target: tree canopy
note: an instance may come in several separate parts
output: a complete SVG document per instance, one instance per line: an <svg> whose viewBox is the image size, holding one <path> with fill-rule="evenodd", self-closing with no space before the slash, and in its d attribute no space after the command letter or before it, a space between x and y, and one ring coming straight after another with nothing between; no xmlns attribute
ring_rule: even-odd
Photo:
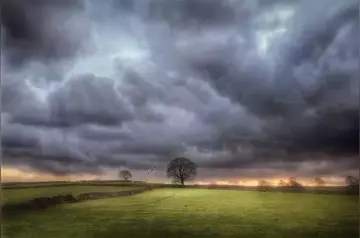
<svg viewBox="0 0 360 238"><path fill-rule="evenodd" d="M348 176L344 179L346 180L346 184L349 186L358 186L359 184L359 179L354 177L355 176Z"/></svg>
<svg viewBox="0 0 360 238"><path fill-rule="evenodd" d="M314 180L317 186L320 187L325 185L325 183L324 179L320 177L316 177Z"/></svg>
<svg viewBox="0 0 360 238"><path fill-rule="evenodd" d="M167 177L172 179L176 183L181 183L181 185L184 185L184 182L188 180L193 179L196 175L197 171L197 167L195 163L188 159L183 157L173 159L168 165L167 170Z"/></svg>
<svg viewBox="0 0 360 238"><path fill-rule="evenodd" d="M302 184L299 183L295 177L290 177L288 181L288 186L292 188L301 188L303 187Z"/></svg>
<svg viewBox="0 0 360 238"><path fill-rule="evenodd" d="M119 173L119 177L125 180L129 180L132 176L131 172L128 170L121 170Z"/></svg>

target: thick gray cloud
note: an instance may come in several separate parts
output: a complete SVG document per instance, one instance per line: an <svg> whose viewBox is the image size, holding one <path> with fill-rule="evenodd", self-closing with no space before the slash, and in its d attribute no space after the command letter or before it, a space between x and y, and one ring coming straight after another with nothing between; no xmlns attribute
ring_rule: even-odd
<svg viewBox="0 0 360 238"><path fill-rule="evenodd" d="M21 65L27 63L28 60L40 60L45 62L51 60L55 57L67 58L72 56L79 51L85 50L85 46L84 42L90 35L90 23L84 16L85 7L84 2L76 0L74 1L69 0L61 1L62 0L48 1L36 0L31 2L27 1L17 0L11 1L3 0L1 9L2 23L6 35L3 39L4 49L7 55L7 59L14 65Z"/></svg>
<svg viewBox="0 0 360 238"><path fill-rule="evenodd" d="M105 5L93 0L83 1L50 1L38 0L31 5L22 1L5 1L2 10L3 47L1 119L2 144L5 165L31 167L56 174L83 172L99 173L103 168L126 166L134 169L163 168L172 157L184 154L196 162L205 172L212 168L255 172L273 174L285 172L299 173L305 176L335 174L352 170L357 162L359 142L359 59L358 38L359 34L358 11L355 0L342 1L330 6L327 1L232 1L206 1L202 0L170 1L158 0L108 1ZM304 167L304 163L310 165L322 164L319 169Z"/></svg>

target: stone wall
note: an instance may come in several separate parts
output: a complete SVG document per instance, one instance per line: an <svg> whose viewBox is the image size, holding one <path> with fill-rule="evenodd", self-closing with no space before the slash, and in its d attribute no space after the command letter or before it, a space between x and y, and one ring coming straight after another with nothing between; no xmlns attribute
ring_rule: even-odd
<svg viewBox="0 0 360 238"><path fill-rule="evenodd" d="M77 197L78 201L91 200L95 199L99 199L113 197L124 196L128 196L138 194L151 189L146 188L141 188L143 189L129 190L114 192L108 192L90 193L85 193L81 194Z"/></svg>
<svg viewBox="0 0 360 238"><path fill-rule="evenodd" d="M80 194L76 197L70 194L53 196L51 197L40 197L36 198L17 204L7 204L3 205L1 209L3 213L19 212L27 210L40 210L52 206L65 203L72 203L90 200L100 199L113 197L128 196L138 194L152 189L147 187L145 188L113 192L84 193Z"/></svg>

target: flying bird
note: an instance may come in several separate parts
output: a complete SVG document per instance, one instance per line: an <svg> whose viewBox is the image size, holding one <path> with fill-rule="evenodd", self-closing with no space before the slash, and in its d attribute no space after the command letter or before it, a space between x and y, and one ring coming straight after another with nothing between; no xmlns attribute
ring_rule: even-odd
<svg viewBox="0 0 360 238"><path fill-rule="evenodd" d="M148 174L152 173L156 168L156 166L154 166L154 167L146 170Z"/></svg>

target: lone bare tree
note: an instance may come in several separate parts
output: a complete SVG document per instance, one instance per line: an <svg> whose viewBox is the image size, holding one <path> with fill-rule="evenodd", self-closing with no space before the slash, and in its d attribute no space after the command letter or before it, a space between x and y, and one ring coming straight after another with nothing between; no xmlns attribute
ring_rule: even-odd
<svg viewBox="0 0 360 238"><path fill-rule="evenodd" d="M320 177L316 177L314 180L315 183L317 187L321 187L325 185L325 183L324 179Z"/></svg>
<svg viewBox="0 0 360 238"><path fill-rule="evenodd" d="M168 165L167 170L167 176L168 178L172 178L175 183L181 183L181 185L184 185L184 182L191 179L195 177L197 172L197 167L195 163L188 159L183 157L173 159Z"/></svg>
<svg viewBox="0 0 360 238"><path fill-rule="evenodd" d="M131 172L128 170L121 170L119 173L119 177L122 179L126 180L126 181L130 179L132 176Z"/></svg>

